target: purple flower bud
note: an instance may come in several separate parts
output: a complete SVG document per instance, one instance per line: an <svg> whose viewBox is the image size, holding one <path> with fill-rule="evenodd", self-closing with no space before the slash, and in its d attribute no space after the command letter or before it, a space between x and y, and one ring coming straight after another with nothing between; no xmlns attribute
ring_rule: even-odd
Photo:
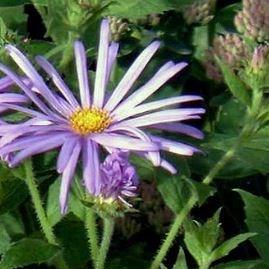
<svg viewBox="0 0 269 269"><path fill-rule="evenodd" d="M103 199L113 200L111 201L118 200L129 206L131 205L126 201L125 201L124 197L134 197L138 193L136 193L138 185L138 179L135 168L129 163L128 158L128 152L118 151L114 151L113 153L107 156L105 160L101 165L101 190L100 195Z"/></svg>

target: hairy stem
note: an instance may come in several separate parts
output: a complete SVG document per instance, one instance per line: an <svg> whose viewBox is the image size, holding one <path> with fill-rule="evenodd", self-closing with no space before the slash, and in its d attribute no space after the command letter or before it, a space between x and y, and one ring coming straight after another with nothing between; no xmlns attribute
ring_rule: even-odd
<svg viewBox="0 0 269 269"><path fill-rule="evenodd" d="M112 218L104 218L104 223L103 236L100 248L97 259L96 264L96 269L104 269L105 262L110 245L111 239L113 234L115 223L114 219Z"/></svg>
<svg viewBox="0 0 269 269"><path fill-rule="evenodd" d="M179 229L187 216L189 212L196 202L196 196L193 195L190 199L186 205L181 211L180 213L176 215L174 222L173 222L167 235L161 246L160 250L159 250L157 255L151 265L150 269L159 269L159 268L161 264L172 244L178 233Z"/></svg>
<svg viewBox="0 0 269 269"><path fill-rule="evenodd" d="M52 226L50 224L45 212L36 182L33 171L32 163L31 159L29 159L25 161L24 165L25 167L26 177L25 181L28 187L31 196L35 211L41 227L42 232L44 233L45 237L49 243L55 245L59 245L54 234ZM68 267L65 262L62 256L61 255L56 257L52 260L52 262L57 268L62 269L68 269Z"/></svg>
<svg viewBox="0 0 269 269"><path fill-rule="evenodd" d="M233 157L237 149L237 144L235 144L232 148L227 151L223 156L209 172L205 178L204 178L202 182L205 184L210 184L215 177Z"/></svg>
<svg viewBox="0 0 269 269"><path fill-rule="evenodd" d="M94 265L95 265L98 253L98 239L96 223L96 218L95 214L93 210L89 208L87 208L86 215L86 219L85 224L87 232L89 243L90 251L92 260Z"/></svg>
<svg viewBox="0 0 269 269"><path fill-rule="evenodd" d="M35 179L33 172L32 163L30 159L29 159L25 161L26 180L25 180L28 186L29 190L32 200L37 217L38 217L41 228L48 242L51 244L57 245L56 237L55 236L52 228L47 218L45 211L43 207L42 202Z"/></svg>

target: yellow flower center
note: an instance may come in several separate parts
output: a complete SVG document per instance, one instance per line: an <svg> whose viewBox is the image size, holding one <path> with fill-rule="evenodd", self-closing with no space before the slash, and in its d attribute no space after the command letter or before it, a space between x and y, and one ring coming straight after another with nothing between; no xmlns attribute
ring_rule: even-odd
<svg viewBox="0 0 269 269"><path fill-rule="evenodd" d="M111 122L111 119L109 113L101 109L97 108L84 108L78 110L72 114L69 120L70 120L70 124L73 130L77 133L81 135L87 135L91 133L97 133L101 132L109 126Z"/></svg>

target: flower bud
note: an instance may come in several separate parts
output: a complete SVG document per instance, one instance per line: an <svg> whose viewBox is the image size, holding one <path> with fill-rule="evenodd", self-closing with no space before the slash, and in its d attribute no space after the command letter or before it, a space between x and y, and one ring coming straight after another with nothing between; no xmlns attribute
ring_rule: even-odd
<svg viewBox="0 0 269 269"><path fill-rule="evenodd" d="M129 25L127 21L127 20L113 16L109 16L111 17L108 17L110 25L111 37L112 40L117 42L118 41L119 41L124 34L129 30Z"/></svg>
<svg viewBox="0 0 269 269"><path fill-rule="evenodd" d="M193 4L185 6L182 11L183 11L183 16L187 24L207 24L214 16L215 7L216 3L216 0L196 0Z"/></svg>
<svg viewBox="0 0 269 269"><path fill-rule="evenodd" d="M246 37L258 42L263 42L269 39L269 16L268 12L269 8L269 0L243 0L243 8L235 17L234 21L238 31Z"/></svg>
<svg viewBox="0 0 269 269"><path fill-rule="evenodd" d="M256 74L261 72L262 73L268 64L269 56L269 46L267 45L261 45L256 48L255 49L252 57L251 64L251 71Z"/></svg>
<svg viewBox="0 0 269 269"><path fill-rule="evenodd" d="M218 57L233 70L237 71L244 66L245 62L249 57L249 53L248 49L246 45L240 36L233 34L227 34L223 36L222 35L215 37L213 41L213 46L207 51L204 63L203 64L206 70L207 76L212 79L219 82L223 79L220 71L215 61L214 57L215 55Z"/></svg>

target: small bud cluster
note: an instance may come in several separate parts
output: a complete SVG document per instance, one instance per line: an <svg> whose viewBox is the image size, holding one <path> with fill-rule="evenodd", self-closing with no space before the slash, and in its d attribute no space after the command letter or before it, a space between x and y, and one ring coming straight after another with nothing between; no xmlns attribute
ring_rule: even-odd
<svg viewBox="0 0 269 269"><path fill-rule="evenodd" d="M220 58L223 62L227 64L232 70L237 71L242 67L249 57L249 52L247 47L243 40L239 36L235 34L225 34L227 35L215 37L212 48L207 51L205 59L204 64L208 77L212 79L217 81L221 81L222 79L221 73L214 59L215 55Z"/></svg>
<svg viewBox="0 0 269 269"><path fill-rule="evenodd" d="M161 18L160 14L158 14L152 13L154 14L150 14L143 18L135 19L136 20L131 20L132 23L145 26L146 25L153 26L157 26L160 22Z"/></svg>
<svg viewBox="0 0 269 269"><path fill-rule="evenodd" d="M111 39L116 42L120 40L125 33L129 30L129 25L127 21L127 20L113 16L110 16L109 19L111 35Z"/></svg>
<svg viewBox="0 0 269 269"><path fill-rule="evenodd" d="M216 3L216 0L197 0L192 4L184 7L183 10L183 16L187 24L206 24L210 21L211 21L214 16L215 7Z"/></svg>
<svg viewBox="0 0 269 269"><path fill-rule="evenodd" d="M237 30L245 36L249 38L258 42L262 42L269 39L269 0L243 0L243 7L242 11L238 12L235 18L235 23Z"/></svg>
<svg viewBox="0 0 269 269"><path fill-rule="evenodd" d="M269 54L269 46L267 45L259 45L254 51L251 62L251 71L256 74L262 71L268 66Z"/></svg>

